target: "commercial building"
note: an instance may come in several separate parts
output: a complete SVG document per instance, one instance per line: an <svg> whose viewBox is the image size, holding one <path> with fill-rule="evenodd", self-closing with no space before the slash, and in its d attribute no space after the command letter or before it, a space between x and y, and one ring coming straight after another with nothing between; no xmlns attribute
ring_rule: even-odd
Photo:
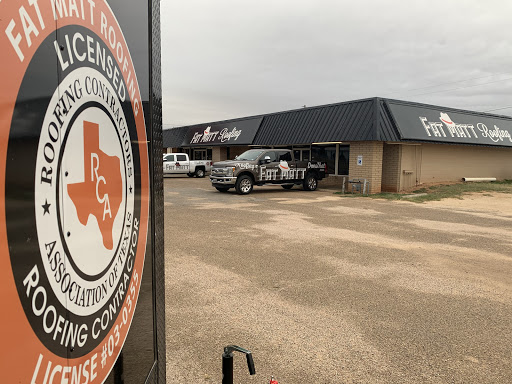
<svg viewBox="0 0 512 384"><path fill-rule="evenodd" d="M229 159L252 147L277 147L294 149L296 159L327 162L329 176L319 184L341 186L343 177L347 180L359 178L369 180L371 193L386 191L399 191L425 183L449 182L458 181L465 177L494 177L498 179L512 179L512 117L503 116L381 98L366 99L214 122L164 130L163 143L168 152L185 151L194 159L210 159L214 162Z"/></svg>

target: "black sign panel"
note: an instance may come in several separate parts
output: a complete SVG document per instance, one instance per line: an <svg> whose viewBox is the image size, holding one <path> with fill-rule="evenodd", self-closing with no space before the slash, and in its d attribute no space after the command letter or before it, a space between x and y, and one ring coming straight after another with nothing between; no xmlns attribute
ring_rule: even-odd
<svg viewBox="0 0 512 384"><path fill-rule="evenodd" d="M435 107L419 106L413 106L389 102L388 105L398 126L402 139L406 139L461 144L476 144L512 147L512 119L457 112L448 109L444 110Z"/></svg>
<svg viewBox="0 0 512 384"><path fill-rule="evenodd" d="M163 296L155 293L163 283L163 275L158 279L163 259L163 208L161 168L150 166L153 154L161 155L161 148L156 144L161 133L161 97L159 79L159 1L116 0L72 1L0 1L0 48L3 53L0 96L0 188L5 192L0 194L0 287L3 316L2 352L0 362L2 383L65 383L125 384L165 382L164 335L156 332L163 328ZM156 356L164 358L155 370Z"/></svg>
<svg viewBox="0 0 512 384"><path fill-rule="evenodd" d="M250 145L252 142L261 123L262 117L243 120L233 122L208 124L191 127L188 131L182 144L183 147L198 146L217 146L240 145Z"/></svg>

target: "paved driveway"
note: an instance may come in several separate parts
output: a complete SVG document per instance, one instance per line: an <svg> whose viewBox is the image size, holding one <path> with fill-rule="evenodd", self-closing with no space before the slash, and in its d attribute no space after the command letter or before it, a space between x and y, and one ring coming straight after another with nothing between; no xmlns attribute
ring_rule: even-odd
<svg viewBox="0 0 512 384"><path fill-rule="evenodd" d="M166 232L165 248L167 292L167 355L168 383L221 383L221 352L226 344L237 344L253 351L257 374L249 378L244 356L235 354L235 383L267 383L272 373L281 384L332 383L511 383L512 376L512 196L476 197L469 200L429 205L337 196L330 190L307 192L297 188L287 191L277 187L258 187L248 196L220 193L211 187L208 179L168 178L164 181ZM482 200L503 201L500 205L481 205Z"/></svg>

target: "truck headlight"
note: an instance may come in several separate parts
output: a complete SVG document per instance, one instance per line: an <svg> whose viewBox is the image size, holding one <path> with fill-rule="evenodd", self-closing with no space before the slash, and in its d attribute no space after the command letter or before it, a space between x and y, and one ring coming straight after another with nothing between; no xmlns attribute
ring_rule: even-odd
<svg viewBox="0 0 512 384"><path fill-rule="evenodd" d="M233 176L235 169L235 167L228 167L227 169L227 173L226 171L227 176Z"/></svg>

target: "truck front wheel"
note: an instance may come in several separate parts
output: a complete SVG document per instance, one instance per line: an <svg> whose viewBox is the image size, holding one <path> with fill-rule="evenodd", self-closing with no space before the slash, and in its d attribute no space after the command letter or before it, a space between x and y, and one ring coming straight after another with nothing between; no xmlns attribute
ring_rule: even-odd
<svg viewBox="0 0 512 384"><path fill-rule="evenodd" d="M317 179L315 175L311 173L307 174L303 182L303 186L304 190L311 191L313 191L317 189L318 183Z"/></svg>
<svg viewBox="0 0 512 384"><path fill-rule="evenodd" d="M246 175L243 175L239 177L238 176L235 186L237 193L243 195L248 194L252 191L253 187L253 182L252 178Z"/></svg>
<svg viewBox="0 0 512 384"><path fill-rule="evenodd" d="M201 178L203 178L205 175L205 171L203 170L205 169L200 168L196 169L195 173L196 177Z"/></svg>

